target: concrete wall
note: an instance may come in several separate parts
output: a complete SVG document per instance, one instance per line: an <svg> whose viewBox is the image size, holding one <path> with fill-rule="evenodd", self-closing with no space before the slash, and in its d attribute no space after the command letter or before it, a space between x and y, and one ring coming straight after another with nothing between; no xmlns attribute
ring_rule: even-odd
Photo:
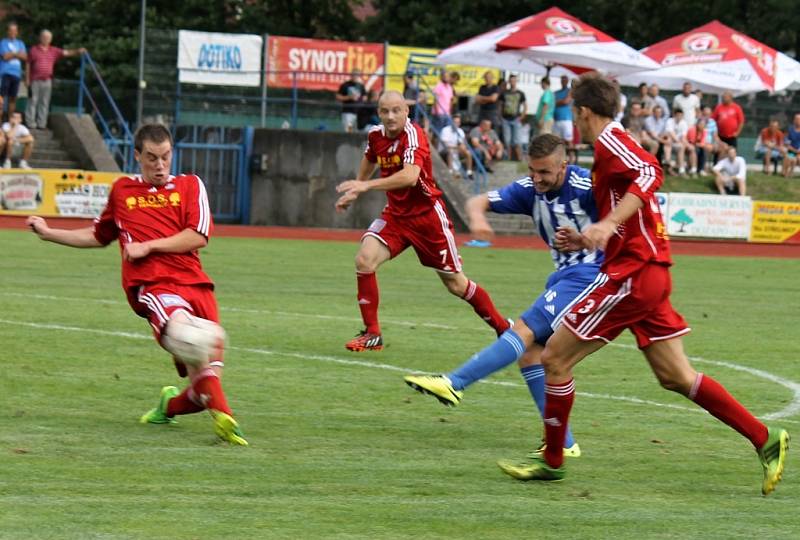
<svg viewBox="0 0 800 540"><path fill-rule="evenodd" d="M256 225L303 226L333 228L365 228L379 215L385 203L385 194L381 192L370 192L362 195L346 213L337 214L333 208L338 195L335 190L336 185L343 180L355 178L366 140L365 134L358 134L270 129L257 129L254 136L253 153L255 162L263 164L263 171L253 171L251 175L251 202L250 223Z"/></svg>
<svg viewBox="0 0 800 540"><path fill-rule="evenodd" d="M80 165L84 170L92 170L114 172L120 172L119 167L106 146L92 119L88 114L84 114L79 117L73 113L55 113L50 115L49 122L52 130L57 138L61 141L64 148Z"/></svg>

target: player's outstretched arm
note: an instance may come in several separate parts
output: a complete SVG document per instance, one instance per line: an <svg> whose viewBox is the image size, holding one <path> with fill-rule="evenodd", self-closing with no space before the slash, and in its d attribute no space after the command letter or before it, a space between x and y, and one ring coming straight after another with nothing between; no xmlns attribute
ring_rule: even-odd
<svg viewBox="0 0 800 540"><path fill-rule="evenodd" d="M77 229L60 229L50 228L45 219L38 216L29 216L26 221L26 225L43 240L72 247L82 248L103 247L103 244L97 241L94 235L94 227L88 227Z"/></svg>
<svg viewBox="0 0 800 540"><path fill-rule="evenodd" d="M486 218L486 214L490 209L490 204L487 193L470 197L466 204L466 210L469 222L469 226L472 236L479 240L490 241L494 235L494 231Z"/></svg>
<svg viewBox="0 0 800 540"><path fill-rule="evenodd" d="M193 229L188 228L176 234L168 237L152 240L145 242L133 242L125 245L123 251L123 256L126 260L131 261L143 258L147 256L151 253L187 253L201 248L206 246L208 242L206 237Z"/></svg>
<svg viewBox="0 0 800 540"><path fill-rule="evenodd" d="M627 192L613 210L600 221L589 226L583 231L584 243L588 249L604 249L608 241L617 230L618 226L625 222L635 214L638 210L644 206L644 202L640 197L633 193Z"/></svg>

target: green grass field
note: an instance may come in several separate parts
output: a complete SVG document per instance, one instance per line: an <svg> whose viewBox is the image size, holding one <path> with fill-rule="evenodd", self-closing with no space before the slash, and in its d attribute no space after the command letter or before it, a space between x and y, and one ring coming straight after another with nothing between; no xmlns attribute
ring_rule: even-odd
<svg viewBox="0 0 800 540"><path fill-rule="evenodd" d="M384 333L388 347L380 353L348 354L342 344L360 329L353 266L356 244L217 238L204 252L204 265L218 285L218 297L230 341L224 385L251 446L239 449L216 442L207 414L184 417L174 426L139 425L138 417L155 404L161 385L180 384L167 356L149 337L148 325L130 312L120 288L118 250L74 250L41 242L29 233L1 230L0 333L4 371L0 384L0 538L26 539L399 538L797 538L800 533L798 464L790 453L783 483L767 498L760 496L761 468L749 443L681 397L660 389L628 335L583 362L575 373L578 393L571 422L585 456L568 461L568 478L560 484L520 483L500 473L496 459L521 457L539 443L540 420L515 367L469 389L461 406L451 410L405 386L401 376L413 370L440 372L456 366L493 339L493 333L408 252L379 272ZM800 436L800 371L797 352L800 260L677 257L673 301L696 330L685 341L697 367L719 379L754 412ZM539 292L552 267L546 252L463 249L467 274L484 285L504 313L516 317Z"/></svg>

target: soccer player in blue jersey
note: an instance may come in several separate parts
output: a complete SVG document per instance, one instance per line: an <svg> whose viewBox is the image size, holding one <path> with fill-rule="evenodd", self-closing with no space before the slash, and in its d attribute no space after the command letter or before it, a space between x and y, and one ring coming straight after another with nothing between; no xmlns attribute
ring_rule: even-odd
<svg viewBox="0 0 800 540"><path fill-rule="evenodd" d="M515 181L499 190L473 197L467 204L471 231L474 236L484 239L491 237L492 230L485 216L487 211L506 214L519 214L531 216L541 237L549 246L557 270L548 277L545 290L536 300L498 340L475 355L455 370L445 375L437 376L408 375L404 379L407 384L418 391L432 395L445 405L454 406L461 402L464 388L516 361L540 413L544 412L544 372L540 357L546 342L569 309L598 285L598 272L604 256L601 251L585 250L563 253L554 248L555 232L560 227L569 227L582 231L598 219L588 170L567 163L565 142L559 136L544 134L533 139L529 147L528 161L530 176ZM564 447L565 455L578 457L581 450L568 429ZM544 451L542 445L535 453Z"/></svg>

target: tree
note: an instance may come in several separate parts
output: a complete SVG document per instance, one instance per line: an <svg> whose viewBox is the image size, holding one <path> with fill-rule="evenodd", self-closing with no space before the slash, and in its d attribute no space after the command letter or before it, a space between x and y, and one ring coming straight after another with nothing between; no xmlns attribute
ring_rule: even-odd
<svg viewBox="0 0 800 540"><path fill-rule="evenodd" d="M678 233L682 233L685 232L685 227L693 223L695 221L689 215L686 211L686 209L681 208L677 213L672 216L671 220L681 225Z"/></svg>

